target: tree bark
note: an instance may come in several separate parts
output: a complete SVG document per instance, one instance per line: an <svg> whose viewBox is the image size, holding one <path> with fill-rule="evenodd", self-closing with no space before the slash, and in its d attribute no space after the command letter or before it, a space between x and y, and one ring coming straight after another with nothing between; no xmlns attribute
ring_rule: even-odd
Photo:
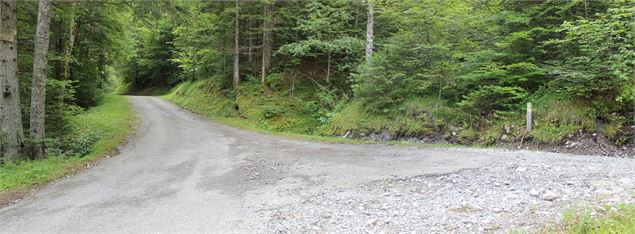
<svg viewBox="0 0 635 234"><path fill-rule="evenodd" d="M31 98L30 133L32 156L37 159L44 158L44 147L41 141L45 134L45 101L46 85L48 58L49 36L49 31L51 15L50 12L51 4L50 0L40 0L38 8L38 18L36 31L33 70L32 93Z"/></svg>
<svg viewBox="0 0 635 234"><path fill-rule="evenodd" d="M365 52L366 58L366 62L369 63L372 57L373 49L374 45L373 43L374 17L374 13L373 4L368 0L368 16L367 20L366 37L366 48Z"/></svg>
<svg viewBox="0 0 635 234"><path fill-rule="evenodd" d="M227 46L226 39L225 28L222 24L219 29L221 39L222 47L223 58L222 65L223 78L224 80L227 74L226 70L227 58L227 49L226 44ZM221 15L225 10L225 2L223 1L221 1L221 12L218 14Z"/></svg>
<svg viewBox="0 0 635 234"><path fill-rule="evenodd" d="M71 7L71 17L69 25L69 37L67 43L66 47L65 45L64 55L63 76L63 80L69 80L70 78L70 61L75 41L76 29L77 29L76 25L75 16L77 2L73 0Z"/></svg>
<svg viewBox="0 0 635 234"><path fill-rule="evenodd" d="M17 56L17 1L12 0L4 1L0 1L0 161L13 161L20 158L23 139L23 133L21 113L18 75Z"/></svg>
<svg viewBox="0 0 635 234"><path fill-rule="evenodd" d="M330 52L328 52L327 57L327 70L326 79L327 83L330 83L330 78L331 62L331 56Z"/></svg>
<svg viewBox="0 0 635 234"><path fill-rule="evenodd" d="M263 36L262 55L261 78L261 82L263 89L266 87L266 79L267 73L270 68L271 62L271 55L273 39L272 37L273 21L272 16L273 18L273 13L272 4L267 4L264 8Z"/></svg>
<svg viewBox="0 0 635 234"><path fill-rule="evenodd" d="M253 73L253 46L253 31L251 30L253 22L252 21L251 17L247 17L247 21L245 27L246 32L245 33L247 37L248 44L247 53L247 63L250 71Z"/></svg>
<svg viewBox="0 0 635 234"><path fill-rule="evenodd" d="M240 36L239 17L240 5L240 1L236 0L236 4L235 23L234 44L235 43L234 47L233 66L233 82L234 90L237 94L238 91L239 79L240 76L239 71L239 67L240 45L240 40L239 42Z"/></svg>

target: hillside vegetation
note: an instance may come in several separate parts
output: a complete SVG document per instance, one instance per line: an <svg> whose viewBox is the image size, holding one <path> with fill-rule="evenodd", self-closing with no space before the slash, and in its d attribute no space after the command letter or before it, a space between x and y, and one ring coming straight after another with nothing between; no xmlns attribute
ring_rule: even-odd
<svg viewBox="0 0 635 234"><path fill-rule="evenodd" d="M106 95L103 104L88 111L77 114L69 119L70 124L68 133L62 136L57 136L58 141L49 142L48 158L41 160L25 161L0 165L0 199L4 192L10 192L46 183L73 172L98 159L113 150L127 138L133 126L135 119L130 105L124 97L120 96Z"/></svg>
<svg viewBox="0 0 635 234"><path fill-rule="evenodd" d="M130 84L131 91L172 88L167 99L208 115L238 120L264 130L304 134L378 140L411 140L420 142L495 145L520 145L544 148L555 146L610 155L628 155L633 141L633 94L634 90L633 1L600 2L596 1L491 1L370 1L242 2L240 6L192 1L153 5L153 15L146 15L157 27L141 23L132 23L137 50L125 67L125 81ZM526 133L525 114L527 102L533 103L533 130ZM232 61L239 65L232 73ZM240 56L232 56L237 48ZM237 36L239 44L232 43Z"/></svg>

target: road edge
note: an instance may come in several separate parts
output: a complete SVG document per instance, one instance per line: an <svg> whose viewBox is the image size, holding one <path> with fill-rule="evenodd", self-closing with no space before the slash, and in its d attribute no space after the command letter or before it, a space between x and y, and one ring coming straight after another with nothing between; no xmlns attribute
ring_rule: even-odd
<svg viewBox="0 0 635 234"><path fill-rule="evenodd" d="M9 191L0 192L0 208L4 208L17 203L29 197L33 197L42 189L51 185L72 177L100 163L104 159L119 155L121 148L127 146L131 139L132 139L136 136L139 123L138 113L134 109L127 96L121 95L125 98L130 110L131 120L126 124L129 126L127 136L120 142L102 154L94 157L87 161L81 162L77 162L70 167L69 171L49 181L41 183L35 184Z"/></svg>

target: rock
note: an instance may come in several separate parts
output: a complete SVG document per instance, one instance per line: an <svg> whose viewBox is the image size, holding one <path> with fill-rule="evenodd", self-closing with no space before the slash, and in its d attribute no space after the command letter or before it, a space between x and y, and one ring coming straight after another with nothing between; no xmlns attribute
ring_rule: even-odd
<svg viewBox="0 0 635 234"><path fill-rule="evenodd" d="M343 138L352 138L353 133L352 130L348 130L343 136Z"/></svg>
<svg viewBox="0 0 635 234"><path fill-rule="evenodd" d="M572 143L566 145L568 146L564 147L568 149L574 148L581 143L575 142L570 142Z"/></svg>
<svg viewBox="0 0 635 234"><path fill-rule="evenodd" d="M541 199L547 201L553 201L561 197L560 196L560 195L550 190L546 190L540 197Z"/></svg>
<svg viewBox="0 0 635 234"><path fill-rule="evenodd" d="M631 185L633 183L631 179L629 178L624 177L624 178L619 179L619 182L624 185Z"/></svg>
<svg viewBox="0 0 635 234"><path fill-rule="evenodd" d="M388 129L385 128L381 130L380 135L380 140L383 141L387 141L391 140L392 137L391 136L388 130Z"/></svg>
<svg viewBox="0 0 635 234"><path fill-rule="evenodd" d="M530 195L534 197L538 197L540 194L541 193L537 190L533 189L532 188L529 192Z"/></svg>
<svg viewBox="0 0 635 234"><path fill-rule="evenodd" d="M373 219L369 219L367 222L367 226L371 227L376 225L378 222L379 221L375 218L371 218Z"/></svg>

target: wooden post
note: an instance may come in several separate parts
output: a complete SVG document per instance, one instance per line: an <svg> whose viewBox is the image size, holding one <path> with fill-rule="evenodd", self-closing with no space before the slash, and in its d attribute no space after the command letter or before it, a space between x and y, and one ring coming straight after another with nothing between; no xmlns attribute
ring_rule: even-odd
<svg viewBox="0 0 635 234"><path fill-rule="evenodd" d="M527 104L526 122L526 129L527 131L531 131L532 127L532 104L533 103L529 102Z"/></svg>

